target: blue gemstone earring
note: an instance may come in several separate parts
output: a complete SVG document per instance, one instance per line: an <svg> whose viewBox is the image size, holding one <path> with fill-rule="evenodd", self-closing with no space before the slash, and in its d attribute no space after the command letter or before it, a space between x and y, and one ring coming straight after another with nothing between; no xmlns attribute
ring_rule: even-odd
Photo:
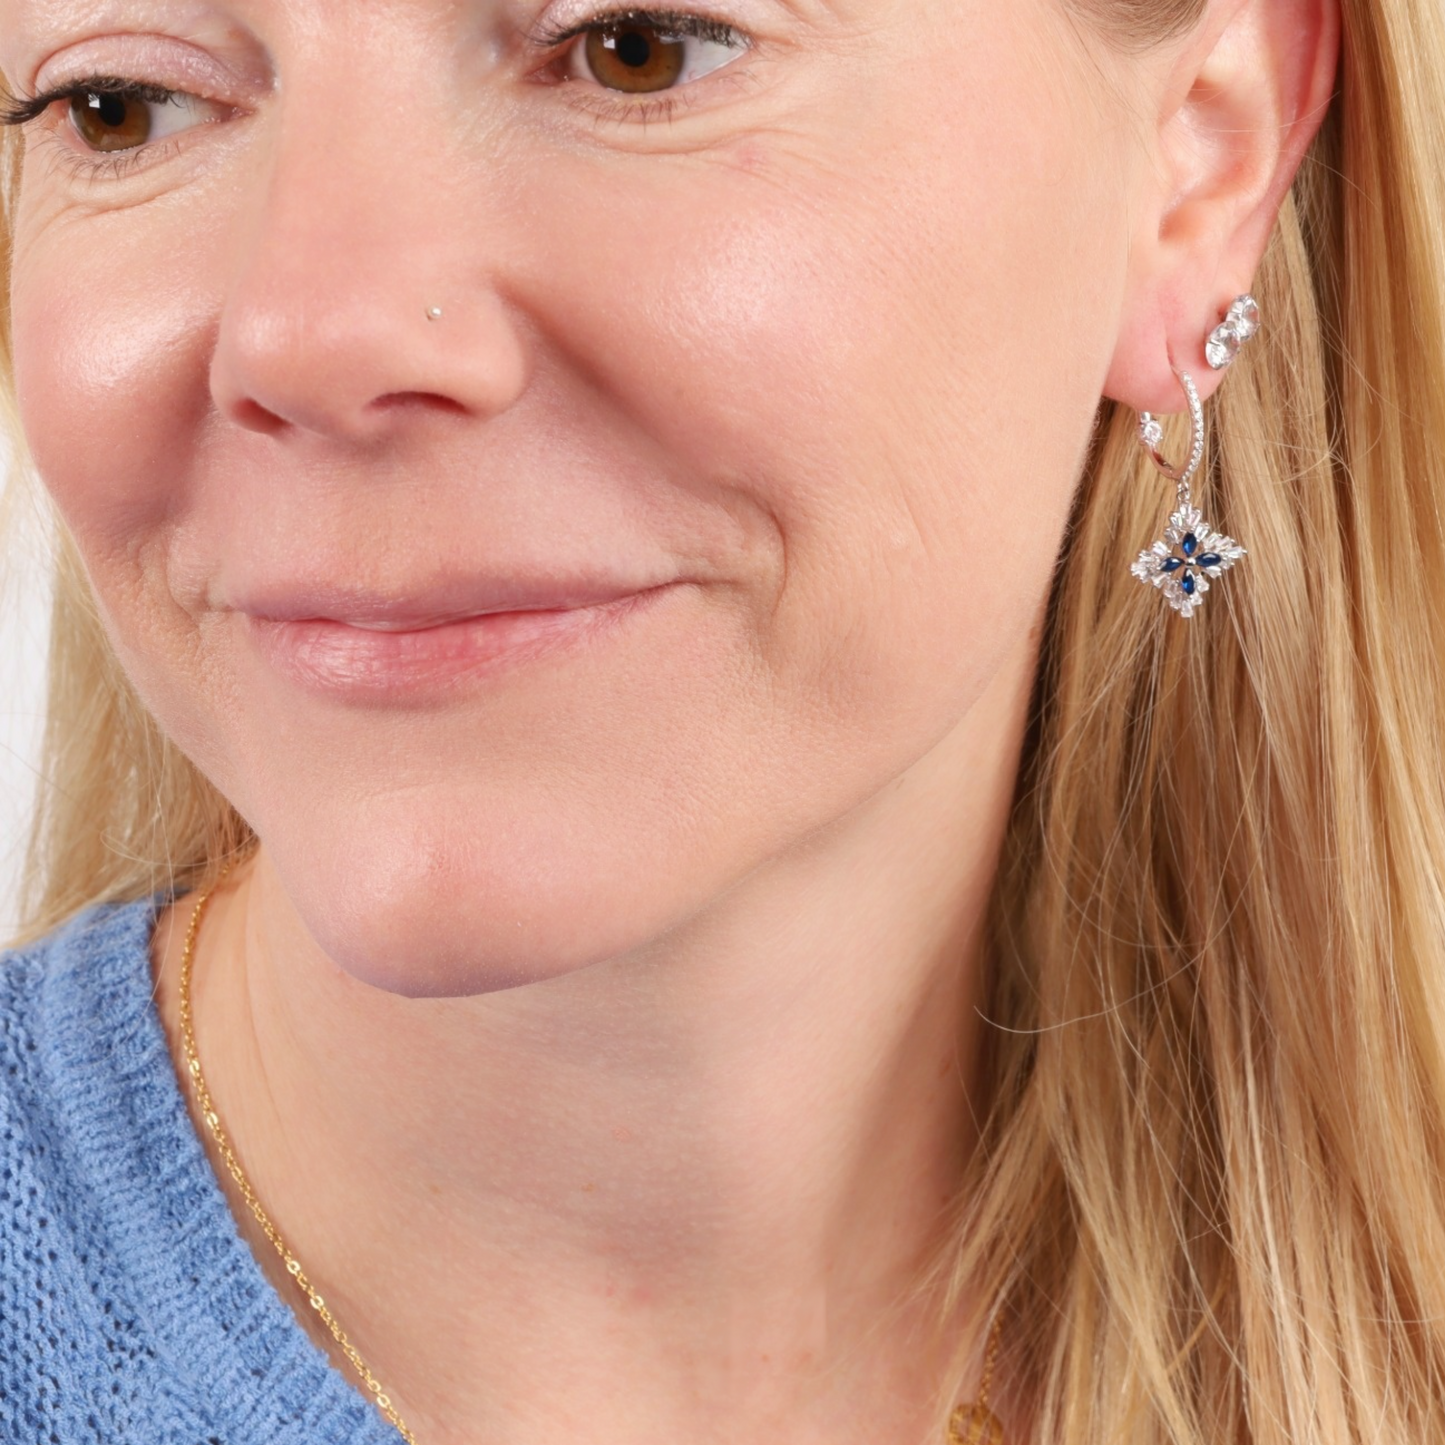
<svg viewBox="0 0 1445 1445"><path fill-rule="evenodd" d="M1177 483L1177 503L1163 537L1140 554L1130 571L1142 582L1155 587L1181 616L1188 619L1200 605L1212 581L1246 555L1246 549L1229 537L1212 529L1191 499L1189 482L1203 458L1204 424L1202 403L1189 373L1173 368L1187 396L1192 426L1192 449L1183 467L1172 466L1158 450L1164 435L1159 421L1147 411L1140 415L1140 441L1160 471ZM1223 322L1211 334L1204 348L1210 367L1220 371L1233 362L1241 345L1257 332L1260 314L1253 296L1245 295L1234 300Z"/></svg>

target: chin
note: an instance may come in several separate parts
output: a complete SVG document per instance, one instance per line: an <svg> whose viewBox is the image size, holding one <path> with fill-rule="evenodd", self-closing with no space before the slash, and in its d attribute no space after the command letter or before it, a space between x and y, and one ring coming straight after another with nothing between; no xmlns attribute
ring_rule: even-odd
<svg viewBox="0 0 1445 1445"><path fill-rule="evenodd" d="M263 863L310 935L336 966L361 983L406 997L456 997L488 993L553 979L641 949L701 907L716 886L682 848L658 846L658 829L590 826L584 817L562 818L533 806L511 817L493 801L487 811L403 819L384 807L342 826L293 827L264 834Z"/></svg>

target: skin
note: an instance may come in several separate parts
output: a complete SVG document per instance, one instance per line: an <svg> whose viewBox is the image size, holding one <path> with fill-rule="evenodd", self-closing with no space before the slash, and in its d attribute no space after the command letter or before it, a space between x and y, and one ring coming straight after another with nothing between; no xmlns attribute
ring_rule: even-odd
<svg viewBox="0 0 1445 1445"><path fill-rule="evenodd" d="M1166 413L1183 407L1169 356L1213 392L1202 340L1254 275L1283 197L1332 90L1339 19L1330 0L1217 0L1191 33L1125 58L1047 0L715 0L752 48L642 117L524 40L543 0L376 0L209 0L0 0L0 67L19 94L100 70L192 92L205 100L163 155L122 175L82 177L63 105L30 126L12 273L17 382L30 450L86 561L112 641L147 705L258 831L263 846L211 905L196 958L195 1020L208 1082L259 1196L423 1445L551 1441L920 1442L952 1336L909 1291L971 1149L983 996L980 926L1012 793L1043 603L1099 398ZM309 689L275 666L242 608L294 584L396 600L519 565L552 575L605 566L667 587L612 627L419 694ZM157 1000L176 1054L180 905L156 935ZM241 1205L237 1221L286 1299L299 1298Z"/></svg>

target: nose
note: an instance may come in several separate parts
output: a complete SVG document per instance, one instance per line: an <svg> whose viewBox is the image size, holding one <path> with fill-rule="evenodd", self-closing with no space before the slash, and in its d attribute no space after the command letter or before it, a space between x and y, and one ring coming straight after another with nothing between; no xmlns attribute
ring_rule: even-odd
<svg viewBox="0 0 1445 1445"><path fill-rule="evenodd" d="M268 434L306 433L354 443L376 442L420 410L488 417L506 410L525 390L529 365L519 314L506 300L503 268L490 248L505 220L476 214L473 190L488 190L485 176L442 175L437 155L457 156L455 144L425 133L425 122L399 129L388 106L384 124L373 124L352 108L342 126L322 90L309 97L296 89L266 135L264 172L244 181L209 376L212 399L220 414L245 429Z"/></svg>

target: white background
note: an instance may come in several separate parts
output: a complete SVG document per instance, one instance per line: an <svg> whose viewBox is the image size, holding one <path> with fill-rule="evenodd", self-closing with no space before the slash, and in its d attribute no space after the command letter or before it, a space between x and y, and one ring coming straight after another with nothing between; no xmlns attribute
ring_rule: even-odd
<svg viewBox="0 0 1445 1445"><path fill-rule="evenodd" d="M36 516L34 498L23 491L7 499L15 505L0 509L6 522L0 544L0 945L12 934L16 923L16 889L28 818L36 787L49 601L49 569L42 528ZM6 487L4 457L0 453L0 488Z"/></svg>

